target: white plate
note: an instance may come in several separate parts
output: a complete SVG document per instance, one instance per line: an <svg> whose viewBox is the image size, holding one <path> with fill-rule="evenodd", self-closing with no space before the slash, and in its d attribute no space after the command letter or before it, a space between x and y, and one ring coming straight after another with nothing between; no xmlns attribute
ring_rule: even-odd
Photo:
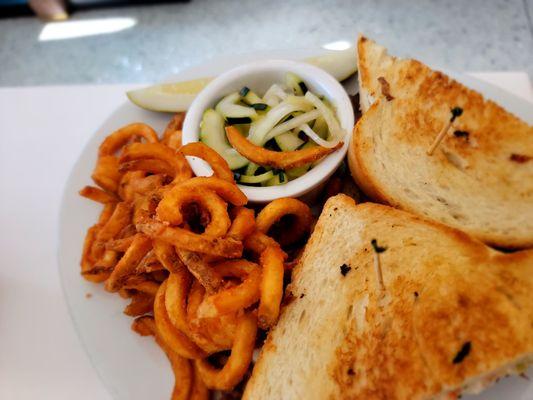
<svg viewBox="0 0 533 400"><path fill-rule="evenodd" d="M173 376L167 360L151 338L142 338L129 330L132 319L122 313L126 302L117 295L105 292L101 285L92 284L82 279L79 273L79 263L83 239L87 228L96 222L101 206L82 198L76 192L86 184L91 184L90 175L95 163L98 146L107 134L126 124L141 120L161 132L169 118L168 114L154 113L140 109L125 100L124 104L115 110L110 110L110 115L86 146L74 167L68 180L63 197L60 218L60 242L58 256L61 281L74 325L82 343L93 365L106 387L115 399L128 400L169 399L173 383ZM270 58L299 59L321 53L316 50L280 51L218 58L199 66L184 71L168 80L185 80L205 76L212 76L245 62ZM492 86L461 74L452 74L460 80L485 93L532 124L531 104ZM533 398L533 384L523 379L513 377L504 380L475 399L495 400L504 398L508 400L524 400ZM91 293L92 297L88 300L85 293Z"/></svg>

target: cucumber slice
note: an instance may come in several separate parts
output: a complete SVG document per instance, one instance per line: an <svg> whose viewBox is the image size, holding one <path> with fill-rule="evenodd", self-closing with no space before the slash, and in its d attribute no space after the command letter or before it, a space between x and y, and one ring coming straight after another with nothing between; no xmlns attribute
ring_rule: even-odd
<svg viewBox="0 0 533 400"><path fill-rule="evenodd" d="M259 103L263 103L263 101L257 94L250 90L248 90L248 92L244 95L242 95L242 100L246 103L250 105L251 105Z"/></svg>
<svg viewBox="0 0 533 400"><path fill-rule="evenodd" d="M285 80L287 85L293 92L296 96L303 96L308 90L307 86L300 77L293 73L290 72L286 74Z"/></svg>
<svg viewBox="0 0 533 400"><path fill-rule="evenodd" d="M301 82L301 78L300 78L295 74L291 72L288 72L285 77L285 80L286 84L292 91L296 96L303 96L304 94L299 84Z"/></svg>
<svg viewBox="0 0 533 400"><path fill-rule="evenodd" d="M311 164L307 164L302 166L291 169L286 171L287 176L292 180L304 175L307 171L308 172L311 167Z"/></svg>
<svg viewBox="0 0 533 400"><path fill-rule="evenodd" d="M200 127L200 140L207 145L219 153L227 162L231 170L234 170L246 166L249 162L246 158L242 156L233 148L231 146L227 140L225 132L225 122L223 117L219 113L212 109L209 109L204 112Z"/></svg>
<svg viewBox="0 0 533 400"><path fill-rule="evenodd" d="M275 175L270 179L262 184L262 186L275 186L284 184L288 182L288 178L284 172L280 172L280 173Z"/></svg>
<svg viewBox="0 0 533 400"><path fill-rule="evenodd" d="M253 108L257 111L265 111L268 107L268 105L264 103L255 103L250 106Z"/></svg>
<svg viewBox="0 0 533 400"><path fill-rule="evenodd" d="M254 175L257 170L258 170L260 166L259 165L252 162L249 162L249 163L246 168L245 173L245 175Z"/></svg>
<svg viewBox="0 0 533 400"><path fill-rule="evenodd" d="M221 100L215 107L216 111L220 113L223 117L228 118L242 118L247 117L252 118L257 116L255 109L237 104L236 104L241 98L240 93L235 92L228 95Z"/></svg>
<svg viewBox="0 0 533 400"><path fill-rule="evenodd" d="M328 128L326 123L323 117L319 116L315 121L312 127L312 128L317 134L319 136L323 139L327 139L328 135Z"/></svg>
<svg viewBox="0 0 533 400"><path fill-rule="evenodd" d="M293 132L287 132L282 134L278 135L274 138L276 142L282 151L291 151L295 150L305 142L299 138L298 135Z"/></svg>
<svg viewBox="0 0 533 400"><path fill-rule="evenodd" d="M239 183L250 184L254 184L266 182L274 177L274 175L272 171L268 171L264 173L256 176L254 175L241 175L238 181Z"/></svg>
<svg viewBox="0 0 533 400"><path fill-rule="evenodd" d="M226 119L229 125L242 125L249 124L252 122L251 118L247 117L234 118L232 117L227 117Z"/></svg>

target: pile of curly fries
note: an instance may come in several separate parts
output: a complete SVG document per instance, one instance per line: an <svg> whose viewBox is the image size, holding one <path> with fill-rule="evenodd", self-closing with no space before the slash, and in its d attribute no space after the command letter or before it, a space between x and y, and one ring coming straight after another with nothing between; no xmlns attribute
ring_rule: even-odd
<svg viewBox="0 0 533 400"><path fill-rule="evenodd" d="M268 330L277 321L283 296L284 274L293 264L282 247L302 240L311 230L313 219L310 208L299 200L286 198L273 201L256 214L254 210L246 207L247 198L235 183L233 175L225 160L212 149L201 143L181 144L181 130L184 114L176 114L168 125L161 140L152 128L142 123L130 124L110 134L99 147L98 158L92 177L98 187L87 186L79 192L82 196L103 204L103 209L96 224L87 230L81 262L81 275L91 282L104 282L106 290L132 300L123 312L135 318L131 329L144 336L152 335L169 358L175 377L172 399L209 399L209 390L231 390L243 379L251 363L258 329ZM208 162L214 172L211 177L195 177L185 156L198 157ZM268 233L287 215L293 216L277 242ZM213 365L207 358L223 351L231 351L223 365Z"/></svg>

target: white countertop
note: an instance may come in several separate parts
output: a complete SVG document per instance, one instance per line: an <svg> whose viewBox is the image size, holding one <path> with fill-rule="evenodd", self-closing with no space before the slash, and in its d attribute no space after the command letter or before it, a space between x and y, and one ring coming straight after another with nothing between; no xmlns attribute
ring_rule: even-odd
<svg viewBox="0 0 533 400"><path fill-rule="evenodd" d="M56 259L58 227L57 223L61 194L71 167L92 134L109 114L125 100L124 91L133 85L109 85L105 86L62 86L31 88L0 89L0 130L2 137L0 152L0 253L1 257L0 280L0 399L79 399L111 399L89 362L71 324L60 286ZM530 84L526 73L491 74L477 75L498 84L533 102Z"/></svg>

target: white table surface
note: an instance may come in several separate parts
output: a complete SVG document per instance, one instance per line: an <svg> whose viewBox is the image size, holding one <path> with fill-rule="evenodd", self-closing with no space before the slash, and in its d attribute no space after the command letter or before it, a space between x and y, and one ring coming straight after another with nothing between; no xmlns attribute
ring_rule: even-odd
<svg viewBox="0 0 533 400"><path fill-rule="evenodd" d="M63 188L71 168L89 138L111 111L124 101L124 92L133 85L108 85L104 86L68 86L13 88L0 88L0 239L0 399L18 400L23 399L107 399L111 398L99 380L82 348L71 323L60 285L56 260L58 228L58 211ZM476 73L480 78L503 87L516 94L533 102L533 96L527 73Z"/></svg>

